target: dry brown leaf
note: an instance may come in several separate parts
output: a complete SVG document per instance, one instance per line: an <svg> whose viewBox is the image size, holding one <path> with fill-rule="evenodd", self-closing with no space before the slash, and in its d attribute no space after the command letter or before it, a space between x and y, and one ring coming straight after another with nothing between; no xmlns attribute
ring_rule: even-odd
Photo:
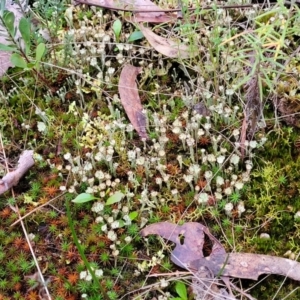
<svg viewBox="0 0 300 300"><path fill-rule="evenodd" d="M168 22L168 23L177 21L178 18L174 15L165 14L160 16L154 17L153 17L149 15L145 15L145 13L138 13L131 17L125 17L126 21L131 22L141 22L156 23L161 24L159 23L164 23Z"/></svg>
<svg viewBox="0 0 300 300"><path fill-rule="evenodd" d="M139 24L140 29L150 44L154 49L160 53L165 55L171 58L178 58L185 59L193 57L197 55L197 52L190 47L186 45L182 44L179 44L170 39L167 39L159 36L152 32L149 28L145 27L141 24Z"/></svg>
<svg viewBox="0 0 300 300"><path fill-rule="evenodd" d="M96 0L79 0L74 2L90 5L100 6L106 8L114 10L135 11L150 11L148 12L140 13L138 14L147 15L153 17L157 17L161 16L165 13L164 12L160 12L161 8L154 4L152 1L148 0L100 0L102 1Z"/></svg>
<svg viewBox="0 0 300 300"><path fill-rule="evenodd" d="M265 274L273 274L286 276L294 280L300 281L300 263L289 259L266 255L247 253L226 253L223 247L215 237L209 233L208 228L198 223L190 222L181 226L165 222L161 222L149 226L142 230L140 235L145 236L152 234L157 234L166 239L176 243L176 247L171 254L171 260L179 266L195 272L205 269L209 270L214 276L224 278L233 277L237 278L257 280L260 275ZM207 235L213 245L210 256L203 257L204 235ZM198 256L200 258L193 259ZM182 238L183 234L184 240Z"/></svg>
<svg viewBox="0 0 300 300"><path fill-rule="evenodd" d="M260 275L265 274L273 274L286 276L294 280L300 281L300 263L286 258L258 254L246 253L231 253L229 254L220 254L203 258L193 261L188 264L189 268L196 270L203 266L209 268L215 276L228 276L238 278L257 280Z"/></svg>
<svg viewBox="0 0 300 300"><path fill-rule="evenodd" d="M149 0L124 0L126 1L118 0L104 0L100 1L96 0L77 0L76 2L78 3L97 6L114 10L131 11L134 13L134 17L126 17L126 20L136 22L145 22L158 23L171 22L177 20L176 16L172 14L167 14L159 7Z"/></svg>
<svg viewBox="0 0 300 300"><path fill-rule="evenodd" d="M260 96L259 86L260 78L260 69L261 67L259 62L255 64L256 57L259 57L254 50L250 55L249 59L249 63L250 67L247 68L247 73L250 74L253 70L254 67L255 69L253 74L244 86L246 90L245 99L246 101L244 109L246 118L247 128L247 134L248 140L252 140L253 136L257 132L259 123L264 123L263 116L263 105L262 100Z"/></svg>
<svg viewBox="0 0 300 300"><path fill-rule="evenodd" d="M220 243L209 231L207 227L199 223L195 222L190 222L183 225L178 225L167 222L160 222L148 226L140 232L142 236L146 236L150 234L156 234L170 241L174 242L176 246L171 254L171 260L177 265L181 267L186 269L186 264L196 259L204 257L203 250L204 242L205 235L207 235L213 245L211 251L211 255L221 253L225 253L225 249Z"/></svg>
<svg viewBox="0 0 300 300"><path fill-rule="evenodd" d="M210 241L210 247L212 243L210 258L212 255L226 254L225 250L218 240L210 233L207 227L199 223L194 222L190 222L180 226L167 222L160 222L146 227L140 232L142 236L146 236L150 234L156 234L170 241L174 242L177 245L171 253L171 260L177 265L186 269L189 262L194 260L196 257L200 258L204 257L203 249L206 244L205 241L205 234ZM230 295L223 289L219 289L217 285L217 281L212 279L212 273L208 268L200 269L194 273L192 289L196 299L207 300L235 300L235 298ZM227 281L225 277L221 277L227 286ZM198 282L200 277L202 283ZM224 293L228 296L223 297Z"/></svg>
<svg viewBox="0 0 300 300"><path fill-rule="evenodd" d="M131 65L125 65L121 72L118 86L121 102L124 108L131 123L141 138L148 139L146 131L146 119L138 92L136 81L136 77L141 71L141 67L135 67Z"/></svg>
<svg viewBox="0 0 300 300"><path fill-rule="evenodd" d="M34 165L33 152L32 150L25 150L21 155L18 161L18 164L16 169L15 170L8 173L0 180L0 194L2 194L14 186L17 185L20 179L28 170L30 168Z"/></svg>

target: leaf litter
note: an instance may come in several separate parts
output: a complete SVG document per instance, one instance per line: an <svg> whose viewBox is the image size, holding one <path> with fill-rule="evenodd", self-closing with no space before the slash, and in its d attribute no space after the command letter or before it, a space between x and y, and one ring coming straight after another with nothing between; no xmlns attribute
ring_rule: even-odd
<svg viewBox="0 0 300 300"><path fill-rule="evenodd" d="M129 119L131 123L142 139L148 139L148 136L146 132L146 119L138 92L136 81L137 75L142 71L141 67L135 67L131 65L125 65L121 72L118 86L120 97L121 102Z"/></svg>
<svg viewBox="0 0 300 300"><path fill-rule="evenodd" d="M167 14L158 6L150 0L104 0L100 2L97 0L87 0L89 1L81 0L74 1L79 4L84 4L96 6L113 10L133 12L133 17L126 17L125 19L132 22L142 22L159 23L172 22L178 19L174 14Z"/></svg>
<svg viewBox="0 0 300 300"><path fill-rule="evenodd" d="M159 36L153 32L149 28L145 27L141 24L139 24L140 29L152 47L158 52L168 57L173 58L187 59L195 56L198 55L198 52L190 46L188 46L179 42L174 41L171 39L169 39Z"/></svg>
<svg viewBox="0 0 300 300"><path fill-rule="evenodd" d="M192 272L194 277L192 286L194 294L198 295L196 299L234 299L230 287L229 278L233 278L257 280L260 275L265 274L273 274L285 276L300 282L300 263L289 259L274 256L248 253L226 253L225 249L222 245L209 231L207 227L199 223L191 222L180 225L173 224L169 222L160 222L148 226L139 232L144 237L153 234L159 235L163 238L176 244L174 249L171 253L171 261L180 267L188 270ZM223 280L229 290L229 294L227 294L221 289L213 288L212 282L215 286L219 278ZM205 237L209 239L211 245L210 254L206 256L204 255ZM208 293L206 298L199 295L199 291ZM250 299L255 299L236 288L235 289L242 293ZM217 294L216 298L211 296ZM201 289L198 288L201 283Z"/></svg>

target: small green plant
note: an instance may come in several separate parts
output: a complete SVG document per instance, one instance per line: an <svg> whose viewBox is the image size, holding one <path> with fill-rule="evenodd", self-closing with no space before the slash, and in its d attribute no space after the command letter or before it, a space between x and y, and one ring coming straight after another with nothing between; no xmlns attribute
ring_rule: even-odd
<svg viewBox="0 0 300 300"><path fill-rule="evenodd" d="M3 7L0 11L0 25L7 42L6 44L0 43L0 50L11 52L10 60L14 67L18 67L25 70L32 70L37 77L45 83L48 83L40 71L40 67L41 61L46 51L46 46L44 42L42 42L40 38L36 38L36 40L33 40L34 35L32 34L31 23L29 19L25 17L21 17L18 23L16 29L16 17L14 12L6 10Z"/></svg>
<svg viewBox="0 0 300 300"><path fill-rule="evenodd" d="M72 200L72 202L77 203L82 203L89 202L95 200L100 198L98 198L90 194L86 193L80 193L76 198ZM108 198L106 202L106 205L110 205L121 201L123 199L124 195L124 194L120 192L116 192L116 193Z"/></svg>
<svg viewBox="0 0 300 300"><path fill-rule="evenodd" d="M0 288L4 290L6 289L8 285L8 281L5 279L1 279L0 282Z"/></svg>
<svg viewBox="0 0 300 300"><path fill-rule="evenodd" d="M110 291L107 293L110 300L117 300L118 298L118 294L114 291Z"/></svg>
<svg viewBox="0 0 300 300"><path fill-rule="evenodd" d="M176 297L170 299L172 300L188 300L187 290L186 286L183 282L179 281L177 281L174 288L179 297Z"/></svg>
<svg viewBox="0 0 300 300"><path fill-rule="evenodd" d="M128 42L133 42L141 39L145 37L144 36L142 32L140 31L136 31L132 32L128 39Z"/></svg>
<svg viewBox="0 0 300 300"><path fill-rule="evenodd" d="M278 178L279 185L280 184L285 185L287 182L287 177L284 175L280 175Z"/></svg>
<svg viewBox="0 0 300 300"><path fill-rule="evenodd" d="M120 36L122 28L122 24L120 20L118 19L116 19L113 24L112 28L114 32L116 38L116 42L118 43L120 39Z"/></svg>
<svg viewBox="0 0 300 300"><path fill-rule="evenodd" d="M234 204L236 204L240 201L241 195L240 193L236 191L237 192L233 192L230 196L230 198L229 196L231 202Z"/></svg>
<svg viewBox="0 0 300 300"><path fill-rule="evenodd" d="M231 222L229 218L224 218L222 221L222 225L226 228L230 227L232 223Z"/></svg>

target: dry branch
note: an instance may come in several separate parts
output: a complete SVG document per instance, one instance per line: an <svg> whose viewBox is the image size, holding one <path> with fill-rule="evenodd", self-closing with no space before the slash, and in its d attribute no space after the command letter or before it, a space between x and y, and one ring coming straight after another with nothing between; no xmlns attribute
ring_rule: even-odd
<svg viewBox="0 0 300 300"><path fill-rule="evenodd" d="M0 194L2 194L14 186L17 185L21 177L34 165L33 152L32 150L25 150L21 155L18 161L18 163L17 168L13 171L7 173L0 181Z"/></svg>

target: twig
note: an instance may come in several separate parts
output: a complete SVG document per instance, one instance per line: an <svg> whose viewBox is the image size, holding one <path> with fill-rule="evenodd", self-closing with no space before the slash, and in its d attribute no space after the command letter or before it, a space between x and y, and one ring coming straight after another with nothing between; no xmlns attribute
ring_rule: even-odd
<svg viewBox="0 0 300 300"><path fill-rule="evenodd" d="M27 217L43 207L48 205L55 200L59 198L67 192L63 192L63 193L48 201L48 202L41 205L33 209L33 210L21 217L18 217L20 218L9 226L12 227L14 226ZM62 211L61 213L63 213Z"/></svg>
<svg viewBox="0 0 300 300"><path fill-rule="evenodd" d="M102 4L97 0L76 0L74 1L75 5L82 4L90 5L118 11L129 12L139 13L160 12L179 12L183 9L180 8L178 9L153 9L145 10L139 9L125 8L113 7L108 5ZM212 7L213 6L204 6L200 8L206 10L218 8L219 9L237 9L235 8L242 9L252 8L255 6L262 6L262 4L245 4L243 5L228 5ZM196 8L187 8L188 11L192 11L196 10Z"/></svg>
<svg viewBox="0 0 300 300"><path fill-rule="evenodd" d="M192 272L188 271L175 271L177 272L165 273L160 273L150 274L146 276L148 277L152 277L167 276L174 276L185 275L189 275L193 274Z"/></svg>
<svg viewBox="0 0 300 300"><path fill-rule="evenodd" d="M5 159L6 167L8 172L0 181L0 194L2 194L14 186L17 185L21 177L34 165L33 152L32 150L25 150L20 156L17 167L14 171L9 172L8 165L7 167L6 156Z"/></svg>

